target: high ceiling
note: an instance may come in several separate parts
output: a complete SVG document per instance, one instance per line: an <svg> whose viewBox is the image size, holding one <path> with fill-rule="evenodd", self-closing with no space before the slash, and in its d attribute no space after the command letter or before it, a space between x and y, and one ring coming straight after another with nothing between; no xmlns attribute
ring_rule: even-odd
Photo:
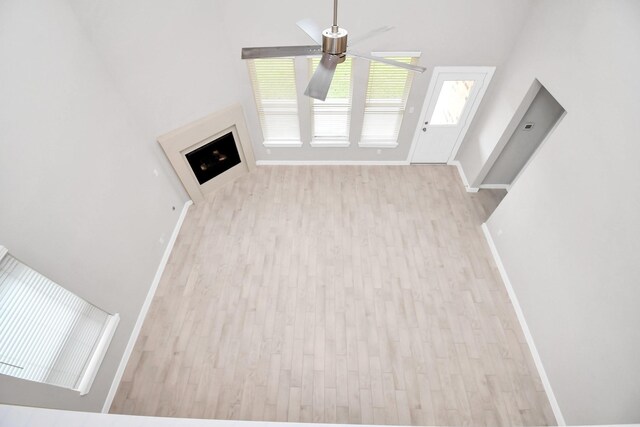
<svg viewBox="0 0 640 427"><path fill-rule="evenodd" d="M305 1L287 0L272 2L250 0L230 1L193 0L185 2L140 0L128 1L70 0L73 9L99 54L151 138L231 103L243 102L252 129L257 127L248 74L240 58L241 46L256 46L309 44L309 39L294 24L300 19L309 17L324 25L330 25L332 4L330 0ZM480 2L471 0L423 1L400 0L392 2L373 0L343 0L339 5L339 24L355 35L383 25L393 25L395 30L364 43L359 50L417 50L422 52L421 64L431 69L438 65L500 65L507 55L531 5L529 0L493 0ZM410 99L419 111L431 75L428 71L414 82L414 96ZM263 154L260 145L255 152L259 159ZM254 143L259 137L253 134Z"/></svg>

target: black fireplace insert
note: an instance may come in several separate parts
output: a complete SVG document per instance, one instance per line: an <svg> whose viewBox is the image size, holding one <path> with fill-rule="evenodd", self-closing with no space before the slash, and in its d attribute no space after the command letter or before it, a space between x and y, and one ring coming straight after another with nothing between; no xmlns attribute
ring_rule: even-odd
<svg viewBox="0 0 640 427"><path fill-rule="evenodd" d="M186 158L192 169L199 183L203 184L240 163L241 161L232 132L230 132L186 154Z"/></svg>

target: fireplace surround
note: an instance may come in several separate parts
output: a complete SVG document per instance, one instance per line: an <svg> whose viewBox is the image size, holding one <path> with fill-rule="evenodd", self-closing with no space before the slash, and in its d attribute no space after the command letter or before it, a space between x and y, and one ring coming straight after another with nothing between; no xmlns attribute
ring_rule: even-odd
<svg viewBox="0 0 640 427"><path fill-rule="evenodd" d="M250 139L246 126L241 105L235 105L226 109L209 115L163 135L157 138L160 144L190 197L196 203L203 201L207 194L215 191L226 184L252 171L255 167L255 162Z"/></svg>

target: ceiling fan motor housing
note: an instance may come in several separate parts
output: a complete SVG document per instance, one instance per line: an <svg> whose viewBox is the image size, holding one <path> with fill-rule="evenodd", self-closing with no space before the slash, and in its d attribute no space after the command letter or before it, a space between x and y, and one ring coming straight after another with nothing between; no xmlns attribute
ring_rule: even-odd
<svg viewBox="0 0 640 427"><path fill-rule="evenodd" d="M347 49L347 43L348 33L345 29L334 26L333 27L326 29L322 32L322 51L327 54L336 55L341 56L342 62L344 61L345 53Z"/></svg>

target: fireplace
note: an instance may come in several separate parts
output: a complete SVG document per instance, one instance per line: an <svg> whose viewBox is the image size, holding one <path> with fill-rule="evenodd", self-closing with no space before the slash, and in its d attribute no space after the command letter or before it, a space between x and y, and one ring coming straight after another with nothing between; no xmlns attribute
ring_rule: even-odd
<svg viewBox="0 0 640 427"><path fill-rule="evenodd" d="M254 169L255 163L248 133L244 120L244 115L240 106L235 106L210 115L159 137L158 141L161 145L182 183L194 202L199 202L205 199L205 194L213 191Z"/></svg>
<svg viewBox="0 0 640 427"><path fill-rule="evenodd" d="M201 147L187 153L186 158L200 185L205 183L231 168L241 162L232 132L230 132L214 140Z"/></svg>

